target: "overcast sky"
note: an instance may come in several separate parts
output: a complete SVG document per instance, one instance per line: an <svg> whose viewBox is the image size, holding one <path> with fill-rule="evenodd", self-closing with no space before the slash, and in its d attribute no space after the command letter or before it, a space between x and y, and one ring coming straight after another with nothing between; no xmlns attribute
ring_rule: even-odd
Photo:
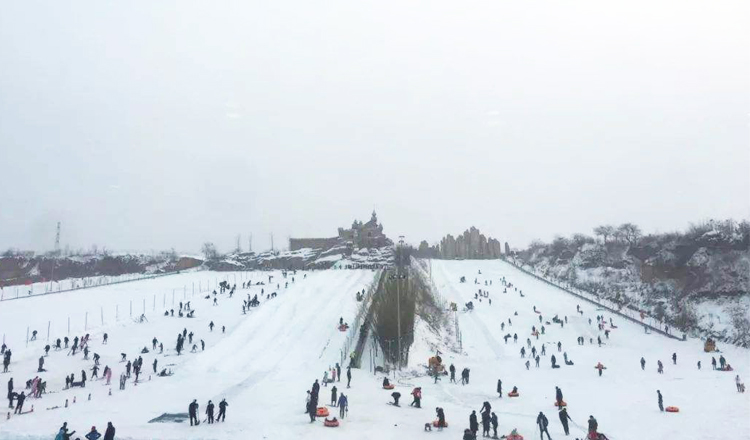
<svg viewBox="0 0 750 440"><path fill-rule="evenodd" d="M636 222L647 232L680 230L692 222L710 218L750 219L750 1L576 1L570 2L402 0L352 1L31 1L0 0L0 248L52 249L56 222L62 221L62 245L130 250L169 249L195 253L206 240L228 251L239 233L245 248L251 232L255 250L267 248L273 232L277 248L289 237L325 237L376 209L388 236L435 242L445 233L457 234L472 225L516 247L559 234L587 232L600 223Z"/></svg>

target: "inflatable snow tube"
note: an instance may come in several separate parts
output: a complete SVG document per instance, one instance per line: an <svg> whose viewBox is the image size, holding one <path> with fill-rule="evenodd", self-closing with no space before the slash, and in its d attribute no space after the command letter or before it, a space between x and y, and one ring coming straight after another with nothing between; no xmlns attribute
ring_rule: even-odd
<svg viewBox="0 0 750 440"><path fill-rule="evenodd" d="M396 385L390 384L388 385L383 386L383 389L390 390L394 389Z"/></svg>
<svg viewBox="0 0 750 440"><path fill-rule="evenodd" d="M329 414L329 410L325 407L318 407L316 411L316 416L319 417L327 417Z"/></svg>
<svg viewBox="0 0 750 440"><path fill-rule="evenodd" d="M563 407L567 406L567 403L564 401L560 401L562 402L554 402L554 406L559 407Z"/></svg>
<svg viewBox="0 0 750 440"><path fill-rule="evenodd" d="M679 408L674 406L669 406L665 408L666 413L667 412L672 412L674 413L679 412Z"/></svg>
<svg viewBox="0 0 750 440"><path fill-rule="evenodd" d="M337 328L342 332L344 332L348 330L348 327L343 325L341 325Z"/></svg>
<svg viewBox="0 0 750 440"><path fill-rule="evenodd" d="M337 427L339 426L339 422L338 420L334 418L333 420L329 420L329 419L324 420L324 426L329 427Z"/></svg>
<svg viewBox="0 0 750 440"><path fill-rule="evenodd" d="M506 440L524 440L524 438L522 435L518 434L511 434L506 437Z"/></svg>
<svg viewBox="0 0 750 440"><path fill-rule="evenodd" d="M432 426L437 428L438 426L439 428L439 422L438 420L434 420L432 423ZM448 425L446 421L444 424L444 427L448 427Z"/></svg>
<svg viewBox="0 0 750 440"><path fill-rule="evenodd" d="M518 397L519 395L519 393L518 392L514 393L515 392L509 392L508 395L508 397Z"/></svg>

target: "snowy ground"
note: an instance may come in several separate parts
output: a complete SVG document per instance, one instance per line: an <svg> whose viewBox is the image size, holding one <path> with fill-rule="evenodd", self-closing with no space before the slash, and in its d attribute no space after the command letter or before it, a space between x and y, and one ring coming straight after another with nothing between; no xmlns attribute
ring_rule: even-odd
<svg viewBox="0 0 750 440"><path fill-rule="evenodd" d="M338 270L298 273L295 284L279 289L279 297L263 302L247 316L241 315L241 302L249 291L241 290L231 299L220 296L218 307L198 295L192 300L198 316L193 320L161 317L158 295L169 289L168 278L64 294L54 304L38 299L0 303L0 331L13 330L13 372L17 388L34 373L43 342L24 348L26 322L38 315L40 322L76 311L83 303L95 308L135 302L157 295L156 313L147 311L149 324L137 324L127 320L104 325L111 338L108 347L100 344L102 328L92 332L95 350L114 369L112 397L102 382L93 382L84 389L61 391L64 375L90 367L92 363L57 352L48 357L48 389L57 393L26 401L36 407L35 413L0 420L0 439L51 438L64 420L82 435L93 424L102 430L110 419L118 428L118 438L147 439L323 438L346 439L406 439L424 435L447 439L460 439L472 409L478 411L484 401L490 401L500 420L499 435L516 428L528 439L538 438L534 422L540 410L549 417L552 439L564 437L553 405L555 386L561 386L573 421L583 428L590 413L598 419L601 430L612 439L750 439L750 395L735 392L734 374L748 379L750 355L749 351L720 345L736 373L711 371L711 356L703 352L700 340L678 341L655 335L646 335L640 327L620 320L603 347L587 343L600 333L587 320L600 312L583 303L584 316L576 315L576 298L527 276L501 261L432 261L432 277L444 300L462 305L472 299L476 305L474 312L459 312L448 321L457 317L463 349L456 351L453 325L437 333L419 319L408 368L394 379L404 404L399 408L387 405L391 392L380 389L381 375L374 375L367 370L353 370L352 389L337 385L350 398L350 413L338 428L325 428L320 421L312 425L304 412L305 391L326 368L339 361L346 336L335 328L339 317L351 322L358 308L353 293L367 287L374 277L373 271ZM115 379L124 368L117 360L121 351L131 358L155 336L164 342L166 355L157 356L160 366L174 363L175 376L155 378L119 392ZM207 400L230 402L226 423L220 425L148 424L149 420L165 412L185 412L191 399L198 399L203 413ZM460 369L471 368L470 385L450 384L447 377L434 385L421 366L435 346L442 347L442 359ZM176 334L185 327L207 342L206 352L173 356ZM538 349L546 342L548 355L527 371L518 351L529 336ZM564 328L545 324L546 334L537 341L530 334L532 325L540 326L533 305L543 312L544 321L567 315L569 322ZM424 424L434 419L434 407L443 407L450 427L442 432L423 433ZM551 370L549 356L555 354L562 365L563 355L556 350L557 340L575 365ZM680 414L660 414L656 402L656 389L662 390L666 405L680 406ZM413 386L423 386L423 409L409 407L409 394ZM502 379L505 393L517 385L522 396L498 399L495 390L497 379ZM473 299L478 288L489 291L493 305ZM502 276L522 290L524 298L511 289L503 295ZM79 402L67 409L45 410L75 396ZM227 326L226 334L208 332L207 323ZM502 337L507 332L519 334L519 342L505 344ZM144 369L148 372L155 355L144 354ZM601 378L593 367L600 360L607 368ZM267 272L249 274L252 280L267 280ZM657 358L665 364L665 374L656 374ZM320 401L326 404L329 388L321 387ZM573 424L570 439L585 435ZM213 278L216 274L200 272L186 275ZM640 371L639 357L647 358L646 371ZM587 337L585 346L575 345L577 336ZM676 367L671 361L673 351L679 356ZM696 370L697 360L703 361L703 371ZM506 321L505 333L500 330L500 322ZM463 274L468 283L458 283ZM506 327L509 316L514 326Z"/></svg>

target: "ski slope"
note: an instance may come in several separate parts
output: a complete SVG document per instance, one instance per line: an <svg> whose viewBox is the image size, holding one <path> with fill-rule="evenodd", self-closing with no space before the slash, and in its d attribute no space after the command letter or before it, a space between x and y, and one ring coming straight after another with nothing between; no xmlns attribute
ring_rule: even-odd
<svg viewBox="0 0 750 440"><path fill-rule="evenodd" d="M197 315L192 319L162 316L162 306L147 314L148 323L138 323L128 319L90 331L93 341L91 349L102 356L101 364L113 367L112 386L105 386L103 381L90 381L84 389L63 390L65 374L74 373L78 381L81 369L89 369L94 362L82 360L82 355L66 356L67 350L51 351L45 366L49 371L40 374L48 383L48 394L39 399L26 399L25 409L35 405L35 412L0 420L0 439L52 438L64 420L82 435L94 424L102 431L111 420L118 430L118 438L161 439L202 438L245 438L249 429L259 437L284 435L289 438L299 436L307 427L303 411L305 392L315 378L341 359L341 347L346 335L337 328L339 317L350 322L358 309L354 294L369 286L376 272L361 270L312 271L298 272L293 283L282 278L280 272L247 273L242 277L268 284L241 290L241 281L234 296L218 295L218 306L198 295L190 301ZM32 316L44 321L50 317L75 313L81 304L101 305L108 308L130 299L141 300L157 293L165 279L149 281L9 302L0 304L2 330L25 327ZM204 424L193 429L186 423L146 423L163 413L184 413L192 399L198 399L202 413L209 398L217 405L223 397L229 402L227 422L219 426ZM38 358L43 352L44 340L33 341L27 349L19 343L16 332L10 345L14 352L10 374L1 375L4 390L9 376L14 376L17 392L21 391L26 380L34 377ZM143 381L134 387L131 377L124 391L118 390L118 379L125 366L119 362L121 351L133 360L146 345L150 350L154 336L165 344L164 354L144 353ZM176 335L184 328L195 333L194 343L204 338L207 350L190 353L190 344L180 357L175 352ZM260 306L242 315L242 301L249 295L260 294L262 288L279 296L267 300L263 296ZM158 370L168 366L176 373L166 378L154 376L152 366L154 357L159 361ZM226 279L233 285L231 273L210 273L209 278ZM100 344L104 330L109 334L109 345ZM71 402L70 408L45 409L64 405L65 398ZM212 320L216 325L212 333L207 326ZM273 283L268 283L269 275L274 276ZM52 338L61 334L53 331Z"/></svg>
<svg viewBox="0 0 750 440"><path fill-rule="evenodd" d="M114 369L112 387L95 380L84 389L63 390L63 375L90 368L93 362L51 351L45 375L50 393L39 399L27 399L26 406L35 405L35 412L0 420L0 439L50 439L65 420L81 437L94 424L102 433L108 420L117 427L117 439L354 439L461 438L470 414L488 400L498 416L500 436L516 428L528 439L538 438L534 420L540 410L548 416L552 439L565 437L553 406L555 386L561 387L574 423L569 438L583 438L588 415L596 416L601 431L613 439L750 439L750 398L735 391L734 374L748 378L749 351L720 345L735 373L713 371L699 340L683 342L643 332L641 327L613 317L615 326L602 348L588 342L601 334L587 319L602 313L564 292L536 280L499 261L434 261L431 266L433 282L446 302L475 302L475 311L451 313L448 327L434 330L418 319L408 367L390 378L402 395L400 408L389 405L391 391L381 389L382 373L354 369L351 390L342 381L335 385L349 397L350 412L337 429L324 427L321 420L311 424L304 411L306 390L345 354L341 351L347 336L336 328L340 316L351 323L358 309L354 293L370 286L376 272L361 270L333 270L299 273L286 290L279 271L237 274L200 272L159 279L38 298L0 303L0 331L8 332L14 353L11 368L19 392L24 380L33 378L45 337L24 347L26 323L45 323L51 317L79 316L84 309L95 315L95 311L133 303L156 302L155 312L146 310L148 323L136 323L128 316L117 321L108 318L92 332L92 350ZM195 319L163 317L158 298L169 305L172 289L198 282L232 281L237 276L238 291L233 298L218 294L218 306L184 286L183 291L197 311ZM193 427L186 423L147 423L163 413L184 413L192 400L197 398L202 416L209 398L216 404L224 397L229 403L226 423ZM125 366L118 362L121 351L131 359L156 336L166 346L164 355L144 354L144 381L135 387L130 379L124 391L117 390L117 378ZM459 384L451 384L445 376L435 385L423 366L437 348L446 364L455 363ZM206 342L206 351L175 356L175 337L184 327ZM527 371L518 351L529 337L537 348L547 343L547 355ZM568 325L545 325L545 333L538 341L531 336L531 325L540 325L533 306L542 311L543 321L568 315ZM242 299L261 290L279 294L242 316ZM450 428L425 434L424 425L434 419L437 406L444 408ZM174 377L148 377L153 359L175 371ZM666 404L681 407L678 414L659 413L655 390L661 389ZM517 385L521 397L499 399L495 391L497 379L503 379L504 394ZM424 390L421 410L409 406L411 389L419 385ZM478 288L489 291L493 305L473 299ZM241 280L266 281L267 285L241 290ZM460 371L467 366L472 371L469 385L460 385ZM556 348L558 340L575 366L566 366ZM458 320L463 349L455 349L454 320ZM523 298L512 288L503 294L502 277L523 291ZM320 406L329 402L330 387L320 387ZM78 402L65 409L45 410L75 397ZM562 368L551 370L549 357L555 353ZM519 334L518 344L502 339L506 332ZM607 367L601 378L593 367L599 360ZM656 374L657 358L665 364L665 374ZM501 332L500 323L510 318L514 324ZM101 346L101 334L108 331L110 344ZM575 345L578 335L587 338L584 346ZM639 365L641 355L648 361L644 372ZM671 353L679 355L677 365L672 365ZM3 392L9 374L1 374ZM207 328L211 320L218 326L211 333ZM700 372L695 365L699 359L704 365ZM577 303L585 315L576 315Z"/></svg>
<svg viewBox="0 0 750 440"><path fill-rule="evenodd" d="M471 383L467 386L443 384L435 391L446 400L452 402L463 427L468 427L468 416L472 409L479 410L483 401L489 400L499 418L500 432L507 434L514 427L527 438L537 438L536 415L542 410L550 421L549 430L553 438L564 437L563 429L553 405L556 385L562 389L569 413L576 425L571 425L571 437L584 437L588 415L595 415L601 431L614 440L631 439L750 439L750 394L737 394L734 379L736 373L745 381L750 371L750 355L747 350L729 346L719 346L735 372L712 371L711 355L703 352L702 342L698 340L678 341L654 334L646 334L641 326L612 316L616 329L611 330L609 340L596 326L596 314L603 314L608 321L610 316L573 296L537 280L500 261L432 261L432 279L445 299L459 304L459 311L467 301L474 301L474 312L457 312L463 344L463 354L443 354L444 362L455 364L459 371L465 367L471 368ZM546 344L547 356L541 356L539 369L532 360L528 372L519 353L529 337L538 350ZM540 327L539 315L532 310L535 305L546 323L556 314L561 318L568 317L568 324L561 328L558 324L545 325L545 334L537 339L531 335L532 326ZM495 392L497 379L502 379L504 394L517 385L521 397L499 399ZM678 406L680 413L660 413L657 404L657 389L662 391L665 406ZM489 291L492 304L474 299L474 293L481 289ZM523 292L524 298L512 287L503 294L502 277ZM518 343L502 340L505 333L518 334ZM606 367L601 378L594 366L601 361ZM560 369L551 369L550 357L556 355ZM664 363L664 374L657 374L657 359ZM563 351L575 365L569 367L563 363ZM585 338L585 346L576 345L579 335ZM647 367L642 371L639 362L643 355ZM600 334L604 343L600 348L595 341ZM677 365L673 365L670 357L677 352ZM576 314L576 305L580 305L585 314ZM557 341L562 342L562 352L557 351ZM467 283L459 283L460 276L466 276ZM484 280L492 280L492 286L485 287ZM697 361L702 361L702 371L697 369ZM505 331L501 331L500 324L505 321Z"/></svg>

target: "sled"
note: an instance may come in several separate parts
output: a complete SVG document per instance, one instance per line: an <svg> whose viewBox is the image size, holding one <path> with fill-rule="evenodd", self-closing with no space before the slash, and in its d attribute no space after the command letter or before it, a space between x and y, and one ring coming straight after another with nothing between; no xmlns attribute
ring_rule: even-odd
<svg viewBox="0 0 750 440"><path fill-rule="evenodd" d="M441 427L439 426L439 422L438 420L434 420L432 423L432 426L438 428L436 427ZM449 423L445 422L443 427L447 428Z"/></svg>
<svg viewBox="0 0 750 440"><path fill-rule="evenodd" d="M395 385L391 384L387 384L389 385L385 385L384 384L383 389L390 390L394 389L395 387Z"/></svg>
<svg viewBox="0 0 750 440"><path fill-rule="evenodd" d="M560 402L554 402L554 406L559 407L559 408L567 406L567 404L564 400Z"/></svg>
<svg viewBox="0 0 750 440"><path fill-rule="evenodd" d="M506 436L503 437L507 440L524 440L524 438L522 435L518 434L510 434Z"/></svg>
<svg viewBox="0 0 750 440"><path fill-rule="evenodd" d="M509 392L508 395L508 397L519 397L520 394L517 392L513 393L515 392Z"/></svg>
<svg viewBox="0 0 750 440"><path fill-rule="evenodd" d="M665 408L665 411L668 412L674 413L679 412L679 408L675 406L669 406Z"/></svg>
<svg viewBox="0 0 750 440"><path fill-rule="evenodd" d="M325 407L318 407L316 411L316 416L319 417L326 417L330 414L328 409Z"/></svg>
<svg viewBox="0 0 750 440"><path fill-rule="evenodd" d="M335 418L331 420L327 419L324 420L324 426L329 427L338 427L339 425L339 421Z"/></svg>
<svg viewBox="0 0 750 440"><path fill-rule="evenodd" d="M540 314L541 314L541 311L540 310L536 310L535 313Z"/></svg>

